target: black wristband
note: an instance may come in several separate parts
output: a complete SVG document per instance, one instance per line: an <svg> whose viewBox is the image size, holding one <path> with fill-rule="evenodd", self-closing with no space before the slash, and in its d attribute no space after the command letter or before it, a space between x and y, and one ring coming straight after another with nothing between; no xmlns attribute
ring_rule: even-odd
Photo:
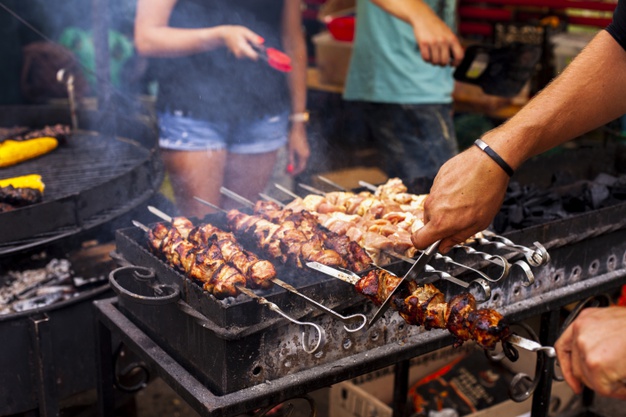
<svg viewBox="0 0 626 417"><path fill-rule="evenodd" d="M484 142L480 139L478 139L473 143L483 151L495 162L512 178L514 171L508 163L503 159L492 149Z"/></svg>

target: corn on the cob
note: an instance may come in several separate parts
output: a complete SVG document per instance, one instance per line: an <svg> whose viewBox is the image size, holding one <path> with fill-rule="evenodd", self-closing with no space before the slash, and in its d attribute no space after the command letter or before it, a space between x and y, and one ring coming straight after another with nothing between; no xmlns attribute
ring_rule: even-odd
<svg viewBox="0 0 626 417"><path fill-rule="evenodd" d="M29 174L22 176L4 179L0 179L0 188L9 186L13 186L15 188L28 188L35 189L43 193L45 185L40 174Z"/></svg>
<svg viewBox="0 0 626 417"><path fill-rule="evenodd" d="M7 140L0 143L0 168L11 166L30 159L43 155L52 151L58 146L58 141L56 138L48 137L42 137L23 141Z"/></svg>

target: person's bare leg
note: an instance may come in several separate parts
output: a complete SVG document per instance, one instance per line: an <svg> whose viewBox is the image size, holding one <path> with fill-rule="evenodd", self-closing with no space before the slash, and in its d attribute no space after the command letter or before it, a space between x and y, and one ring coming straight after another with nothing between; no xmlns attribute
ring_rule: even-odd
<svg viewBox="0 0 626 417"><path fill-rule="evenodd" d="M254 202L259 200L259 193L263 191L272 173L277 157L277 151L259 154L229 154L225 170L224 187ZM222 197L222 207L226 209L242 207L242 205L227 197Z"/></svg>
<svg viewBox="0 0 626 417"><path fill-rule="evenodd" d="M224 170L227 154L225 150L206 152L208 151L183 151L161 150L162 157L170 178L177 206L183 216L202 218L207 213L215 212L211 208L195 200L194 195L214 204L218 205L221 197L219 189L224 179Z"/></svg>

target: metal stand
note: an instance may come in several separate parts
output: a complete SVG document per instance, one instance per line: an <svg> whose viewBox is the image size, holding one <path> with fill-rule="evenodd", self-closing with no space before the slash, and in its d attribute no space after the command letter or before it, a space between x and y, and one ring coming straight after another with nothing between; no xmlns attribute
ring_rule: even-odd
<svg viewBox="0 0 626 417"><path fill-rule="evenodd" d="M166 352L116 307L117 297L94 302L97 340L98 378L98 407L99 415L104 417L113 416L114 374L112 343L113 335L143 362L152 375L158 376L176 392L195 410L201 415L215 417L230 417L306 395L308 393L354 377L404 361L408 364L409 359L441 348L451 343L451 338L444 332L432 331L421 336L421 342L419 346L407 344L394 344L372 349L359 354L350 355L342 359L235 392L219 396L209 390ZM407 374L403 373L402 379L406 380Z"/></svg>

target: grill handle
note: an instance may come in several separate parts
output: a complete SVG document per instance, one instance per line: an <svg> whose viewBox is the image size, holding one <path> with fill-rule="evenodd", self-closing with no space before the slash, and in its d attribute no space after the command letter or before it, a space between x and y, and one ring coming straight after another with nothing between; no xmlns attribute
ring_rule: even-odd
<svg viewBox="0 0 626 417"><path fill-rule="evenodd" d="M180 298L180 292L178 287L166 284L161 284L156 281L156 275L153 269L131 265L118 268L110 272L109 277L109 281L113 289L118 295L118 296L137 303L149 305L162 305L177 302Z"/></svg>
<svg viewBox="0 0 626 417"><path fill-rule="evenodd" d="M178 287L171 285L158 283L156 275L153 269L132 265L126 265L112 271L109 275L109 281L114 291L121 297L133 302L148 305L163 305L175 303L177 308L185 314L191 317L201 326L214 331L219 332L214 323L201 313L190 306L180 298L180 291Z"/></svg>

